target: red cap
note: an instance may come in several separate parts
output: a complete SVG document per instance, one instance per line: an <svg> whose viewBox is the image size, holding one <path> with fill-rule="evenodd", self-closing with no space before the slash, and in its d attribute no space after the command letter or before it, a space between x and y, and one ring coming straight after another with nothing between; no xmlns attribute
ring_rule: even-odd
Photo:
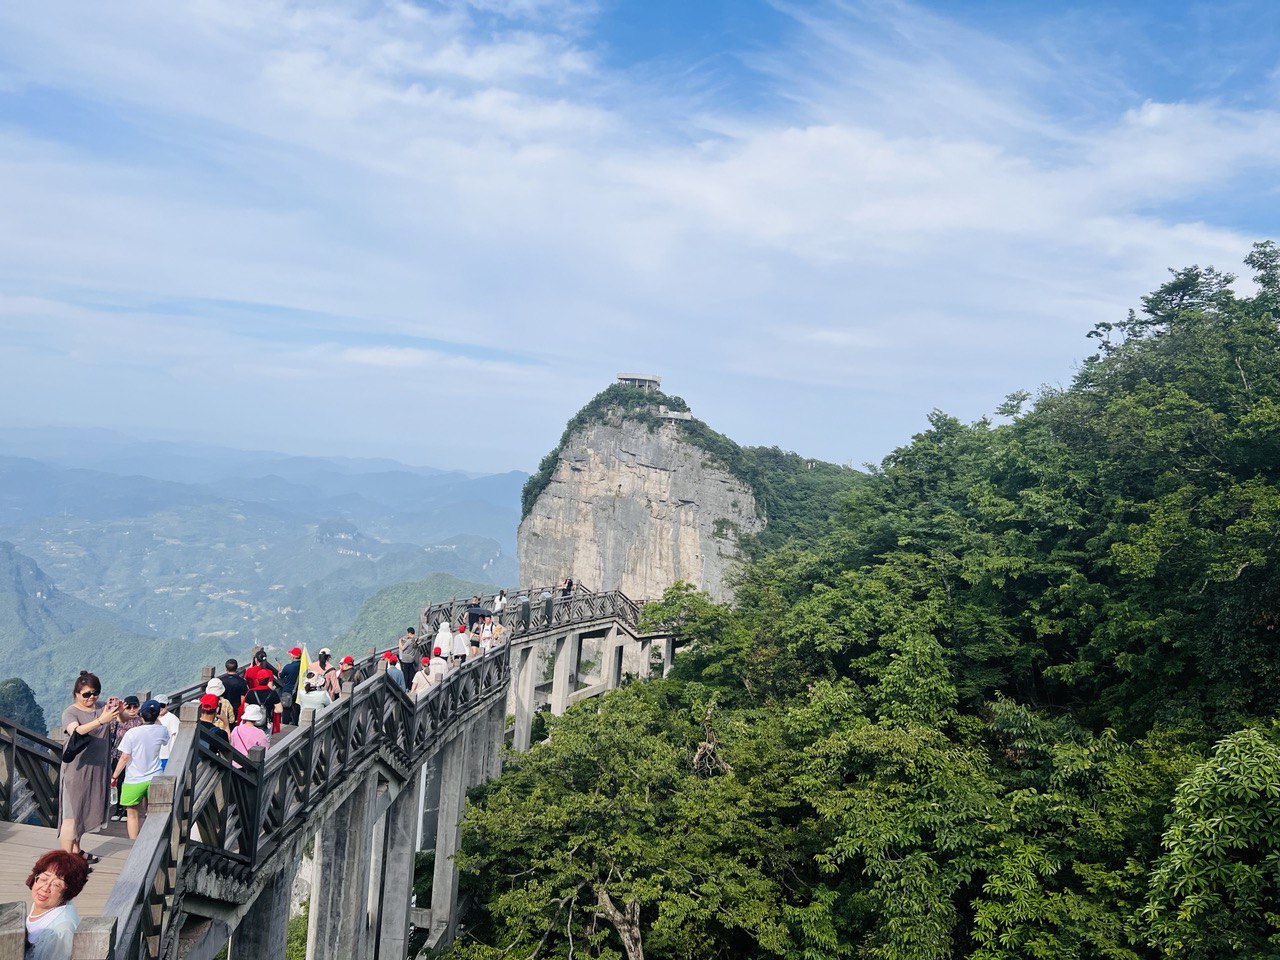
<svg viewBox="0 0 1280 960"><path fill-rule="evenodd" d="M383 659L389 662L396 662L398 658L396 654L392 651L388 650L383 653Z"/></svg>
<svg viewBox="0 0 1280 960"><path fill-rule="evenodd" d="M219 705L219 697L214 694L206 694L200 697L200 707L202 711L209 712L217 712Z"/></svg>
<svg viewBox="0 0 1280 960"><path fill-rule="evenodd" d="M464 633L466 632L466 628L464 624L459 624L458 628L458 632L460 633Z"/></svg>
<svg viewBox="0 0 1280 960"><path fill-rule="evenodd" d="M346 655L341 661L342 664L347 665L353 665L355 661L353 655Z"/></svg>
<svg viewBox="0 0 1280 960"><path fill-rule="evenodd" d="M302 654L302 649L299 647L295 647L290 649L289 653L291 657L300 657Z"/></svg>
<svg viewBox="0 0 1280 960"><path fill-rule="evenodd" d="M429 664L431 658L429 656L425 656L421 658L421 662L425 665Z"/></svg>
<svg viewBox="0 0 1280 960"><path fill-rule="evenodd" d="M433 655L438 656L442 656L442 648L437 646L433 651Z"/></svg>

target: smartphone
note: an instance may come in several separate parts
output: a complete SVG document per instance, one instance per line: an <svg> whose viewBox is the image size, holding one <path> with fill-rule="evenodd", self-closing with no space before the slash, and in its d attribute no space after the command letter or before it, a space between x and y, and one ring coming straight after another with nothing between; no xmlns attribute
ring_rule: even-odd
<svg viewBox="0 0 1280 960"><path fill-rule="evenodd" d="M122 700L115 696L108 696L106 703L106 708L113 708L121 704Z"/></svg>

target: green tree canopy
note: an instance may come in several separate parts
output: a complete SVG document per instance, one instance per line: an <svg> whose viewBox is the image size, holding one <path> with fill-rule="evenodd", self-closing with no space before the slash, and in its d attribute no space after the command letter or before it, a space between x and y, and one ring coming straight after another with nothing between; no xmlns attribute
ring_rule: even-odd
<svg viewBox="0 0 1280 960"><path fill-rule="evenodd" d="M941 412L860 482L808 507L805 535L763 548L738 578L735 603L723 607L682 583L644 611L644 627L673 632L683 645L671 676L578 705L551 726L551 739L518 758L469 808L466 861L487 914L468 956L763 957L1010 960L1145 960L1280 956L1280 543L1280 254L1266 242L1248 256L1258 293L1239 296L1229 275L1206 266L1178 270L1124 319L1096 327L1096 348L1067 388L1011 394L994 419L967 423Z"/></svg>
<svg viewBox="0 0 1280 960"><path fill-rule="evenodd" d="M0 681L0 716L28 729L41 734L47 734L47 726L43 711L35 700L34 693L23 679L15 677Z"/></svg>

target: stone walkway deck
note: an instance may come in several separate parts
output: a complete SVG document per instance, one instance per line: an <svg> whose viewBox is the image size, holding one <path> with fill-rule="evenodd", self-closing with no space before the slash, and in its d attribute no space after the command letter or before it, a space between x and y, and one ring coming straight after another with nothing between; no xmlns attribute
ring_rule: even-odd
<svg viewBox="0 0 1280 960"><path fill-rule="evenodd" d="M19 902L29 905L29 893L25 881L35 860L44 853L58 846L56 832L50 828L0 822L0 847L5 853L0 859L0 903ZM102 833L87 834L83 839L83 849L102 857L102 862L95 866L86 887L74 902L81 917L101 915L107 899L122 869L132 845L125 832L123 822L111 822Z"/></svg>

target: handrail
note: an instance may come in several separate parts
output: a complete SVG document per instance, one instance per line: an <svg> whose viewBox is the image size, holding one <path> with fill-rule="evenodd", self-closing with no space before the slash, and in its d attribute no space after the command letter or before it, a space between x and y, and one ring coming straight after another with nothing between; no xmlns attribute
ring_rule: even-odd
<svg viewBox="0 0 1280 960"><path fill-rule="evenodd" d="M521 594L529 595L534 606L543 603L541 593L549 592L557 604L565 601L559 585L508 590L507 604L500 619L506 629L511 629L517 623L512 611L516 607L515 598ZM429 623L432 628L437 627L442 615L453 624L465 613L470 601L455 599L427 606L420 612L420 626ZM386 652L398 652L398 645L372 649L371 653L355 659L348 677L356 684L373 675ZM203 680L156 697L173 710L203 694L207 681ZM572 598L597 595L583 584L575 582ZM420 655L430 651L425 637L419 636L415 652Z"/></svg>
<svg viewBox="0 0 1280 960"><path fill-rule="evenodd" d="M376 757L408 776L439 742L476 707L510 685L510 644L562 627L611 619L635 626L640 608L620 591L597 593L576 589L568 597L549 587L550 599L508 604L499 618L507 631L504 644L454 670L415 702L378 667L383 650L362 657L346 675L342 697L277 742L266 755L246 758L228 745L201 733L193 704L187 705L165 774L152 782L153 808L108 899L103 915L118 917L116 952L117 960L151 960L175 950L177 898L192 890L202 872L247 885L262 865L306 830L313 814ZM56 818L58 744L32 733L33 748L17 746L29 731L4 739L5 729L22 730L0 720L0 744L8 743L17 756L36 755L35 769L53 772L34 792L53 797L47 826ZM466 604L451 601L425 607L420 624L435 626L465 612ZM201 682L160 698L181 705L203 690ZM415 642L414 656L435 639L424 632Z"/></svg>
<svg viewBox="0 0 1280 960"><path fill-rule="evenodd" d="M58 780L60 771L62 746L50 738L4 718L0 718L0 753L5 767L0 785L0 817L8 821L25 820L34 815L38 816L40 824L47 827L57 827Z"/></svg>
<svg viewBox="0 0 1280 960"><path fill-rule="evenodd" d="M584 620L615 617L635 627L639 619L639 606L619 590L595 593L575 587L575 591L566 598L558 587L535 588L522 593L529 598L527 620L523 603L508 597L508 602L496 620L501 623L510 638ZM465 616L468 602L454 600L425 607L420 616L420 625L424 631L419 640L419 645L427 643L442 621L454 625ZM541 597L545 591L550 597Z"/></svg>
<svg viewBox="0 0 1280 960"><path fill-rule="evenodd" d="M260 865L310 826L310 814L377 754L407 772L433 747L433 742L468 715L472 707L508 684L507 646L465 663L415 702L383 672L369 677L315 717L314 723L295 729L256 763L225 743L201 734L198 725L185 719L166 772L172 773L173 803L168 816L149 816L103 912L119 917L115 955L122 960L163 956L177 930L169 930L175 889L189 881L188 870L201 869L247 883Z"/></svg>

